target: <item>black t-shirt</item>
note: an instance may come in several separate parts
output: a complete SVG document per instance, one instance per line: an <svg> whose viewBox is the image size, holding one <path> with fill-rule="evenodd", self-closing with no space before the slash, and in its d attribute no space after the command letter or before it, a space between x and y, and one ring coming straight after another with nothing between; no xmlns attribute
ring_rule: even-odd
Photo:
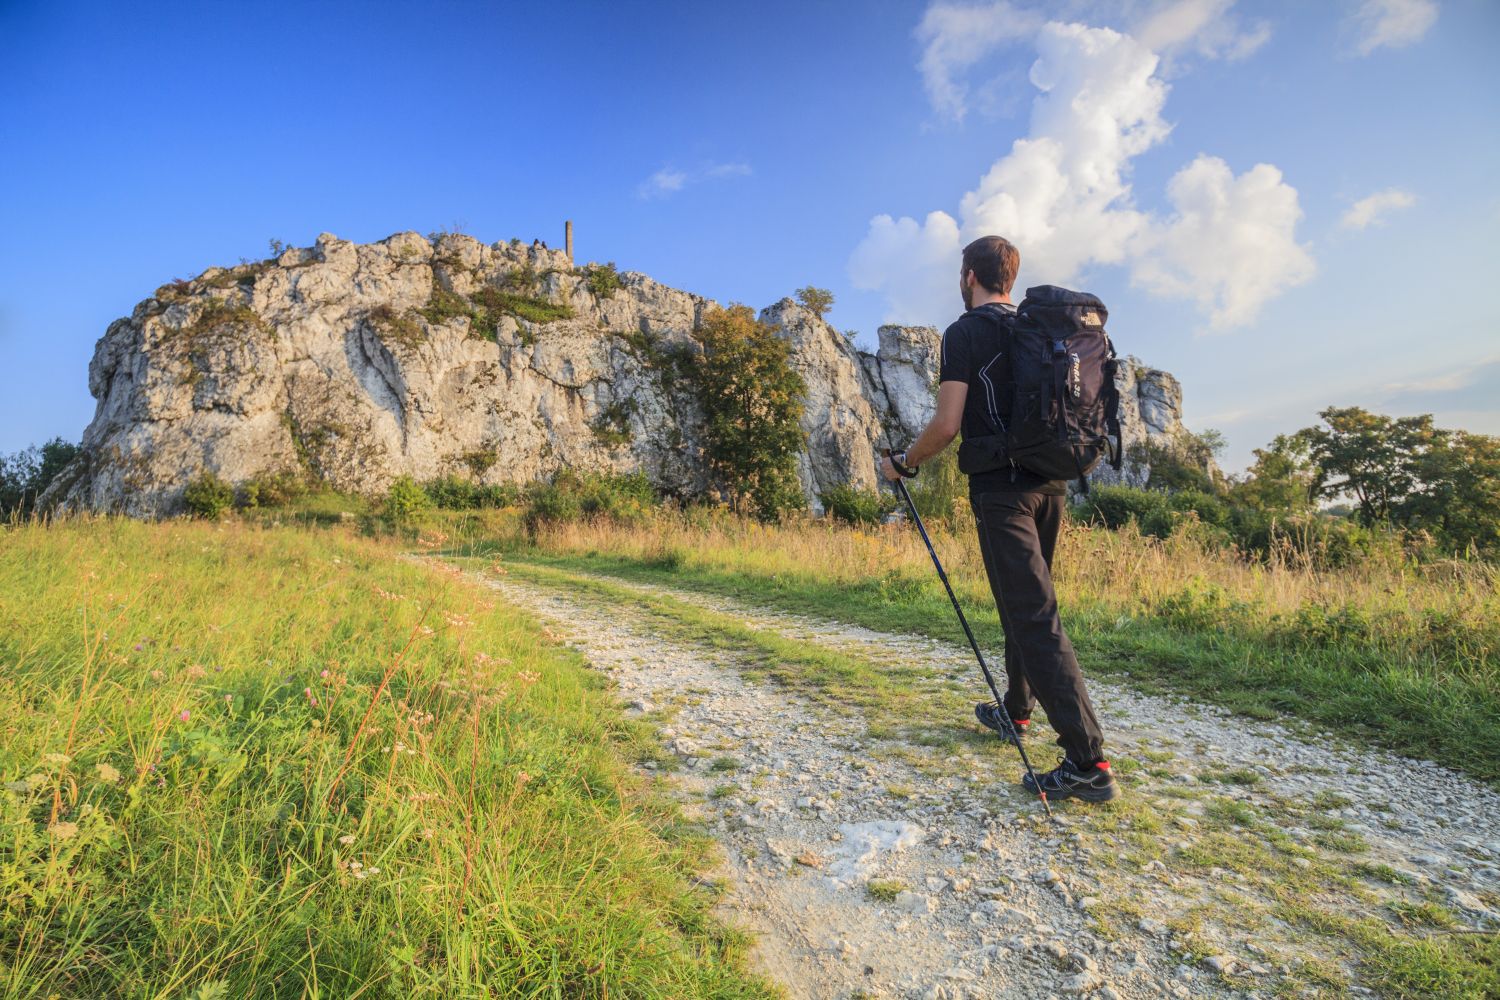
<svg viewBox="0 0 1500 1000"><path fill-rule="evenodd" d="M961 436L965 439L998 433L999 429L990 418L988 409L991 404L1000 417L1004 418L1006 402L999 395L1011 378L1007 353L1008 331L984 312L997 309L1014 314L1015 306L1008 303L991 303L966 312L948 327L942 337L939 381L963 381L968 387L961 425ZM1058 495L1066 495L1067 483L1063 480L1050 480L1017 465L970 476L970 495L996 491L1033 491Z"/></svg>

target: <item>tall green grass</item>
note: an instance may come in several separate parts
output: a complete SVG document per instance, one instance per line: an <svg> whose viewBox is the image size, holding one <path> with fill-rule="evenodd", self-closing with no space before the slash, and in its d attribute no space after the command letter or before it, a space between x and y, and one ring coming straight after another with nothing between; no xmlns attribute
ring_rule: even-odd
<svg viewBox="0 0 1500 1000"><path fill-rule="evenodd" d="M622 721L598 676L530 619L465 580L399 559L396 547L331 531L177 522L153 525L110 519L0 529L0 988L7 997L766 997L772 992L742 971L740 939L710 919L708 894L688 880L708 848L626 764L655 750L646 729Z"/></svg>

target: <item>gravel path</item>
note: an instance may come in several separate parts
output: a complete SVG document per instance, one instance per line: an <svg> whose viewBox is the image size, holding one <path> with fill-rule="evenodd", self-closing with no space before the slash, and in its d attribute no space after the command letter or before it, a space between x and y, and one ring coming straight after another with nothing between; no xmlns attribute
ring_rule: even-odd
<svg viewBox="0 0 1500 1000"><path fill-rule="evenodd" d="M1465 929L1500 927L1500 795L1445 769L1229 716L1213 708L1138 693L1095 678L1090 682L1114 759L1155 762L1128 773L1132 812L1064 806L1052 825L1017 787L1014 751L998 740L950 757L926 747L870 738L862 719L831 713L773 685L745 681L733 652L706 649L662 634L630 606L607 605L584 593L485 575L484 581L544 619L613 679L624 702L653 720L682 765L674 781L689 814L703 820L725 848L725 917L756 934L755 962L794 997L987 998L1079 994L1104 997L1271 995L1334 975L1351 977L1337 990L1363 994L1347 942L1290 925L1274 899L1355 915L1392 913L1391 906L1435 904ZM981 690L972 661L956 646L750 607L726 599L608 579L613 583L695 604L781 634L879 660L898 646L903 660L931 665L932 683ZM1268 838L1270 829L1290 841L1307 878L1262 879L1235 857L1234 845ZM1050 729L1028 741L1035 762L1051 766Z"/></svg>

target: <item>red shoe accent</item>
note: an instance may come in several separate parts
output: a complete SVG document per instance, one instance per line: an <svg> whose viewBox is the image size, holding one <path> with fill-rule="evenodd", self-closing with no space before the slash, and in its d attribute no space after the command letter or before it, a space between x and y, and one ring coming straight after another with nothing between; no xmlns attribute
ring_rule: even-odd
<svg viewBox="0 0 1500 1000"><path fill-rule="evenodd" d="M1101 769L1110 770L1110 762L1106 760L1102 760L1096 763L1096 767Z"/></svg>

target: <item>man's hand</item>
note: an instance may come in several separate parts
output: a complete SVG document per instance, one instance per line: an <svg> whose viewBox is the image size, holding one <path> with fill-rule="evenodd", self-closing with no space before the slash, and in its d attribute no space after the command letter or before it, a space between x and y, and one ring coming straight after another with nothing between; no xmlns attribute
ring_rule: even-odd
<svg viewBox="0 0 1500 1000"><path fill-rule="evenodd" d="M913 470L942 452L959 432L969 384L962 381L948 380L940 383L934 416L916 439L898 456L902 464ZM886 480L894 481L903 477L888 457L882 459L880 465L881 473Z"/></svg>

